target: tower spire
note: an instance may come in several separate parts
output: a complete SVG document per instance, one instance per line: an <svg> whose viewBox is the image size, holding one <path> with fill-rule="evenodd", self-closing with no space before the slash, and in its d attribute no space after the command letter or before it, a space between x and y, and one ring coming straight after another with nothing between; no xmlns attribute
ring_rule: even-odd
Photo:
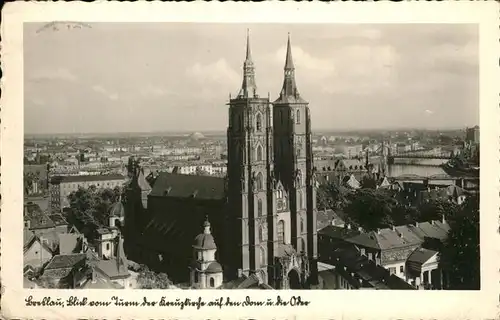
<svg viewBox="0 0 500 320"><path fill-rule="evenodd" d="M282 89L280 93L280 100L288 97L292 97L296 99L300 99L299 93L296 85L294 73L295 69L292 56L291 46L290 33L288 33L287 49L284 70L284 80Z"/></svg>
<svg viewBox="0 0 500 320"><path fill-rule="evenodd" d="M294 66L291 49L290 33L288 33L287 49L285 65L285 70L294 70Z"/></svg>
<svg viewBox="0 0 500 320"><path fill-rule="evenodd" d="M249 30L248 28L247 30L247 38L246 55L246 61L252 61L250 45Z"/></svg>
<svg viewBox="0 0 500 320"><path fill-rule="evenodd" d="M246 56L243 67L243 81L241 89L237 97L242 97L247 98L256 96L256 88L257 90L255 79L255 70L251 55L250 40L249 31L247 28L247 37L246 52Z"/></svg>

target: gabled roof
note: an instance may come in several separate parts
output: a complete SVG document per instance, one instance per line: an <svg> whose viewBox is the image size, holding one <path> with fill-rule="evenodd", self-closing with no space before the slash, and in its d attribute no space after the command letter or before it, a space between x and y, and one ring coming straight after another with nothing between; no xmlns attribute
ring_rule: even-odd
<svg viewBox="0 0 500 320"><path fill-rule="evenodd" d="M342 240L351 238L356 236L360 234L361 232L355 229L349 229L344 227L340 227L329 225L325 227L318 231L318 234L324 235L333 238Z"/></svg>
<svg viewBox="0 0 500 320"><path fill-rule="evenodd" d="M59 269L72 268L76 265L85 261L86 259L86 254L85 254L77 253L79 254L59 255L54 256L47 266L46 265L45 270L55 269Z"/></svg>
<svg viewBox="0 0 500 320"><path fill-rule="evenodd" d="M166 173L164 172L159 175L150 194L152 196L162 196L184 198L192 197L197 199L212 200L219 200L225 198L225 182L223 178L208 176L189 175Z"/></svg>
<svg viewBox="0 0 500 320"><path fill-rule="evenodd" d="M410 262L414 262L420 264L420 265L425 263L426 262L431 258L439 252L433 250L422 248L418 248L408 257L407 261Z"/></svg>

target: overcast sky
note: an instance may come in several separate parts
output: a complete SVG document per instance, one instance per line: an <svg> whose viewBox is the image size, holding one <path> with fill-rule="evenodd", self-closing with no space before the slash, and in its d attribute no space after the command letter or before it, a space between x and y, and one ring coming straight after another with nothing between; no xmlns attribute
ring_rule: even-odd
<svg viewBox="0 0 500 320"><path fill-rule="evenodd" d="M227 126L227 102L229 93L235 95L241 85L247 27L250 28L252 56L255 64L258 94L275 99L282 86L287 32L291 33L292 49L299 92L310 104L313 128L320 129L435 128L465 127L478 124L479 112L478 30L476 25L425 24L413 25L296 25L266 24L256 25L232 24L126 23L100 23L87 28L53 31L48 29L37 32L43 24L25 24L24 39L25 104L25 133L146 132L150 131L209 130L225 130Z"/></svg>

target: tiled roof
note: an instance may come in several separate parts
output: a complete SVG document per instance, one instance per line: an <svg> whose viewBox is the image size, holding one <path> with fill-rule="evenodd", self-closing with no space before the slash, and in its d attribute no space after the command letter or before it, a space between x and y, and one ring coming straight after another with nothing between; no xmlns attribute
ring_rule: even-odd
<svg viewBox="0 0 500 320"><path fill-rule="evenodd" d="M344 227L340 227L329 225L325 227L318 231L318 235L319 234L325 235L332 238L341 239L346 239L354 237L360 234L361 232L355 229L349 229Z"/></svg>
<svg viewBox="0 0 500 320"><path fill-rule="evenodd" d="M397 277L392 277L387 269L375 264L375 263L359 253L355 248L351 247L337 248L332 254L331 261L336 267L336 271L355 288L362 288L371 287L377 289L415 289L403 280Z"/></svg>
<svg viewBox="0 0 500 320"><path fill-rule="evenodd" d="M49 219L53 221L56 226L64 225L68 225L68 223L60 213L56 213L48 215Z"/></svg>
<svg viewBox="0 0 500 320"><path fill-rule="evenodd" d="M83 263L86 259L86 254L71 254L69 255L58 255L54 256L47 266L46 265L45 270L55 269L72 268L79 263Z"/></svg>
<svg viewBox="0 0 500 320"><path fill-rule="evenodd" d="M207 176L189 175L165 173L160 173L155 182L153 189L150 194L152 196L163 196L183 198L193 197L199 199L221 199L225 198L225 183L223 178Z"/></svg>
<svg viewBox="0 0 500 320"><path fill-rule="evenodd" d="M427 249L423 248L418 248L408 257L407 261L409 262L413 262L417 263L422 264L429 260L430 258L436 254L437 254L437 251Z"/></svg>
<svg viewBox="0 0 500 320"><path fill-rule="evenodd" d="M67 233L65 234L58 234L59 240L59 250L60 254L64 255L65 254L70 254L74 253L75 250L77 250L80 244L80 236L76 234Z"/></svg>
<svg viewBox="0 0 500 320"><path fill-rule="evenodd" d="M126 269L122 267L120 267L118 261L115 259L112 259L108 260L101 260L97 262L96 269L99 271L104 275L111 279L124 278L126 278L130 276L128 269Z"/></svg>

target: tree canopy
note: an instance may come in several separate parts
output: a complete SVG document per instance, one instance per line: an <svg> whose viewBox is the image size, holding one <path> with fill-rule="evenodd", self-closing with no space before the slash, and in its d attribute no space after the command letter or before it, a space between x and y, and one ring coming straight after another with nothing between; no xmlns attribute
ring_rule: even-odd
<svg viewBox="0 0 500 320"><path fill-rule="evenodd" d="M66 218L68 222L76 226L80 231L84 233L88 240L91 241L95 239L97 229L108 224L110 210L112 205L118 200L121 191L119 187L102 189L98 189L94 186L92 186L87 189L81 188L73 192L68 196L70 204L70 209L66 214Z"/></svg>
<svg viewBox="0 0 500 320"><path fill-rule="evenodd" d="M448 289L465 290L480 289L480 271L479 220L479 200L477 196L473 196L468 198L460 208L448 216L447 220L450 226L448 237L441 249L439 255L439 262L441 267L445 270Z"/></svg>
<svg viewBox="0 0 500 320"><path fill-rule="evenodd" d="M151 270L145 265L141 265L141 266L137 280L140 289L169 289L173 282L167 277L169 276L165 273L157 273Z"/></svg>

